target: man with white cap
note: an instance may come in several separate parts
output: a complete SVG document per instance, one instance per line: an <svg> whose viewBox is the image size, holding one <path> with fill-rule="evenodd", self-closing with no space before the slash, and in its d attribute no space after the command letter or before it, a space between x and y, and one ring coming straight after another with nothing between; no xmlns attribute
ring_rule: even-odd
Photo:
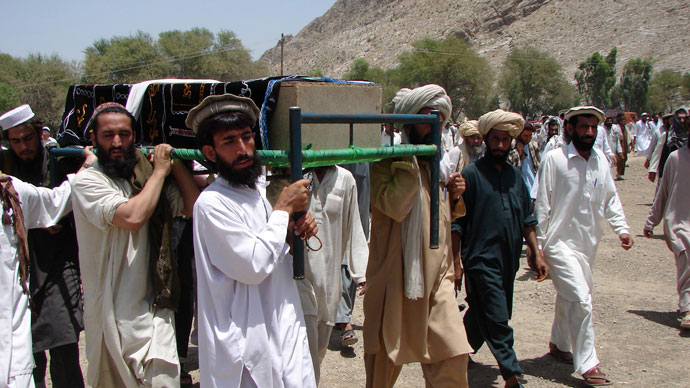
<svg viewBox="0 0 690 388"><path fill-rule="evenodd" d="M469 348L454 294L454 279L450 235L450 221L464 214L464 205L460 196L465 186L458 173L450 174L448 186L430 180L430 163L428 158L412 157L399 159L386 159L373 164L371 170L371 197L372 219L370 251L366 274L367 284L363 305L364 311L364 355L367 387L393 387L404 364L420 362L428 387L468 387L466 371ZM444 89L437 85L427 85L411 90L402 88L393 100L395 114L429 114L434 108L441 111L442 127L450 116L452 106ZM429 249L430 209L429 190L440 191L439 249ZM403 126L403 143L431 144L431 124L415 124Z"/></svg>
<svg viewBox="0 0 690 388"><path fill-rule="evenodd" d="M49 135L51 135L51 131L49 127L43 125L42 129L41 138L41 142L44 148L57 147L58 145L57 140Z"/></svg>
<svg viewBox="0 0 690 388"><path fill-rule="evenodd" d="M464 169L462 174L467 184L467 189L462 196L467 208L467 214L457 221L462 241L462 262L465 274L468 308L464 318L465 329L470 343L475 352L486 342L497 361L506 387L521 387L523 373L513 347L513 331L508 323L512 314L513 285L519 266L519 260L524 236L530 249L528 263L537 273L537 279L541 282L549 273L537 244L535 229L536 220L532 211L532 200L519 170L507 162L512 140L523 130L524 120L519 114L499 109L485 114L479 118L478 129L486 145L486 154L475 163Z"/></svg>
<svg viewBox="0 0 690 388"><path fill-rule="evenodd" d="M31 274L30 289L33 306L32 325L34 358L36 365L34 372L34 380L39 387L44 385L47 364L46 349L50 352L51 381L56 388L83 386L83 377L79 361L79 334L83 329L83 309L76 234L72 214L62 219L60 223L50 228L30 230L27 235L31 262ZM11 128L4 128L3 135L8 141L10 148L5 152L10 157L3 159L8 162L3 166L4 172L36 186L46 187L50 181L48 161L48 152L41 143L41 134L46 131L37 119L33 118ZM61 183L68 172L75 172L82 161L76 158L62 158L57 160L53 169L55 182ZM31 107L25 105L18 108L30 113Z"/></svg>
<svg viewBox="0 0 690 388"><path fill-rule="evenodd" d="M654 127L649 117L648 113L644 112L646 113L642 113L641 118L635 125L634 140L635 150L638 155L646 156L651 142Z"/></svg>
<svg viewBox="0 0 690 388"><path fill-rule="evenodd" d="M120 104L109 102L97 106L86 128L97 153L97 163L86 162L87 168L76 175L73 184L73 205L79 245L80 266L84 295L86 354L88 359L87 382L94 387L171 387L180 385L180 369L174 329L174 311L178 290L171 261L171 224L173 208L183 208L181 212L190 217L193 202L198 192L190 174L179 161L173 162L170 157L172 146L160 143L153 150L153 166L135 145L135 118ZM165 179L171 172L180 187L179 192L175 184Z"/></svg>
<svg viewBox="0 0 690 388"><path fill-rule="evenodd" d="M601 225L605 219L619 237L623 249L628 250L633 244L606 156L594 147L598 124L604 120L604 113L595 107L585 106L572 108L566 114L566 133L571 141L567 146L547 154L542 162L535 210L538 220L538 236L557 294L554 319L549 346L551 354L561 361L574 364L575 371L583 376L589 385L608 385L612 383L598 368L599 362L594 345L594 335L592 317L592 293L593 287L592 268L598 244L602 234Z"/></svg>
<svg viewBox="0 0 690 388"><path fill-rule="evenodd" d="M308 179L302 179L284 188L273 208L258 188L257 181L262 172L255 146L253 129L259 116L259 109L250 98L227 94L207 97L189 112L186 123L195 132L197 141L208 161L215 163L219 176L199 197L194 207L194 243L197 275L199 360L201 387L316 387L315 378L298 290L292 275L290 248L293 232L305 239L317 233L316 221L308 211L292 224L294 214L306 209L309 203Z"/></svg>
<svg viewBox="0 0 690 388"><path fill-rule="evenodd" d="M6 300L0 307L0 329L3 334L0 338L0 346L3 350L0 354L0 387L34 387L32 375L34 364L32 353L31 314L29 307L29 276L30 264L27 229L36 228L47 228L56 224L64 214L70 211L71 175L58 187L52 190L35 186L4 174L0 174L0 189L3 200L2 209L2 220L4 228L0 228L0 250L4 265L0 269L0 292ZM0 127L6 131L28 123L35 116L28 105L23 105L0 116ZM86 151L87 161L95 159L92 153Z"/></svg>

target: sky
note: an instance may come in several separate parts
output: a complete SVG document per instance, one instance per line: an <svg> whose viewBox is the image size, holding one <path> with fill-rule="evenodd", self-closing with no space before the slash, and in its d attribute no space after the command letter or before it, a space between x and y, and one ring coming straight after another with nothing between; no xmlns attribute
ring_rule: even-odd
<svg viewBox="0 0 690 388"><path fill-rule="evenodd" d="M133 35L140 30L156 38L160 32L175 30L187 30L197 27L203 27L214 33L224 30L233 31L251 53L254 59L258 59L264 51L276 45L280 39L281 33L295 35L312 20L324 14L336 0L246 0L242 1L202 0L124 0L109 2L94 0L4 0L2 4L3 20L0 24L0 52L17 57L25 57L30 54L38 53L47 55L58 54L63 60L83 60L83 51L99 39Z"/></svg>

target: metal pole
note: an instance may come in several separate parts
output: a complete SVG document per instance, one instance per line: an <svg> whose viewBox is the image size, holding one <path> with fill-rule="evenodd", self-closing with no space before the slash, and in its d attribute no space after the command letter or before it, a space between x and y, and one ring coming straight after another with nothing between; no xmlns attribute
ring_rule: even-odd
<svg viewBox="0 0 690 388"><path fill-rule="evenodd" d="M436 116L436 120L432 125L432 135L433 143L436 147L436 152L433 157L433 161L431 167L431 175L429 184L431 204L430 209L430 249L439 249L439 195L441 148L440 112L434 109L431 113Z"/></svg>
<svg viewBox="0 0 690 388"><path fill-rule="evenodd" d="M355 124L351 123L349 125L349 145L352 146L354 145L354 125Z"/></svg>
<svg viewBox="0 0 690 388"><path fill-rule="evenodd" d="M301 138L301 109L298 107L289 107L290 138L290 147L289 154L291 177L291 182L295 182L302 179L302 161ZM292 238L293 266L293 279L303 279L305 275L304 264L304 243L299 236L293 234ZM296 220L304 213L304 211L293 214L293 219Z"/></svg>
<svg viewBox="0 0 690 388"><path fill-rule="evenodd" d="M282 33L281 32L280 49L281 67L280 65L281 72L281 78L284 74L283 68L284 42L284 34Z"/></svg>

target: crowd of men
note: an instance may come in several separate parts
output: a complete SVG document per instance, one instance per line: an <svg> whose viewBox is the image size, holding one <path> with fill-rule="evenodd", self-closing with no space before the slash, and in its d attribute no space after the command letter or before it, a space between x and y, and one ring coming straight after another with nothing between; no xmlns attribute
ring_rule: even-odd
<svg viewBox="0 0 690 388"><path fill-rule="evenodd" d="M202 387L316 387L322 374L320 366L334 328L345 346L358 341L349 321L357 288L363 296L366 387L393 387L403 365L419 361L427 387L467 387L470 355L486 343L497 362L506 387L521 387L526 382L515 351L511 325L514 284L523 248L537 282L551 278L557 295L548 352L595 386L612 384L598 366L592 318L593 266L604 223L608 223L626 250L634 245L614 181L624 179L629 152L645 156L650 180L659 184L643 234L648 237L663 218L666 241L676 258L681 328L690 329L690 206L690 182L684 179L690 165L687 111L682 108L665 117L608 115L595 107L579 106L531 123L516 113L498 109L456 126L450 124L453 104L443 88L432 84L399 91L393 100L395 114L425 114L440 111L442 147L440 182L432 181L431 156L390 158L366 165L320 167L307 171L309 178L290 183L261 165L254 139L259 110L251 99L227 94L208 97L190 111L186 121L216 175L201 180L190 173L193 167L171 158L172 146L160 143L147 156L135 146L135 117L119 103L98 105L84 131L92 145L84 148L82 159L63 158L49 171L47 150L56 144L27 104L0 116L0 125L10 148L3 154L0 180L3 208L1 245L3 254L2 288L9 297L0 312L4 353L0 355L0 387L45 387L47 350L53 387L84 387L78 348L80 331L85 331L87 360L86 382L93 387L178 387L193 383L184 366L196 300L200 375ZM382 128L382 146L432 143L431 124L386 124ZM306 243L305 278L293 280L291 260L295 235ZM439 248L430 248L431 191L439 191ZM468 310L462 317L455 294L464 283ZM60 186L47 188L50 178Z"/></svg>

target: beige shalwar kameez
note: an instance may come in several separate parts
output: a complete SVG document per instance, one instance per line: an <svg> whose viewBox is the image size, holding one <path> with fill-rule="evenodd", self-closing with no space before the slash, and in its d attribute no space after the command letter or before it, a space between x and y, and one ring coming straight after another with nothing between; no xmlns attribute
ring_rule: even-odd
<svg viewBox="0 0 690 388"><path fill-rule="evenodd" d="M664 234L667 245L674 254L677 268L677 289L679 296L679 309L681 313L690 312L690 262L687 257L690 247L690 205L689 201L690 195L690 180L686 178L690 164L690 150L687 146L671 153L664 167L664 173L655 196L654 202L644 227L647 230L651 230L664 219Z"/></svg>
<svg viewBox="0 0 690 388"><path fill-rule="evenodd" d="M414 300L405 298L403 268L401 222L409 214L417 194L418 170L409 159L404 161L389 159L373 164L371 172L372 226L369 261L366 274L367 288L363 304L365 321L363 331L367 387L392 387L404 363L421 362L427 386L440 387L461 387L466 385L467 354L472 351L467 340L461 316L454 295L454 271L451 252L450 223L452 219L464 215L465 209L461 198L452 209L446 193L440 186L440 214L439 249L429 249L429 223L430 205L428 168L422 168L423 211L422 222L422 264L424 284L424 297Z"/></svg>

